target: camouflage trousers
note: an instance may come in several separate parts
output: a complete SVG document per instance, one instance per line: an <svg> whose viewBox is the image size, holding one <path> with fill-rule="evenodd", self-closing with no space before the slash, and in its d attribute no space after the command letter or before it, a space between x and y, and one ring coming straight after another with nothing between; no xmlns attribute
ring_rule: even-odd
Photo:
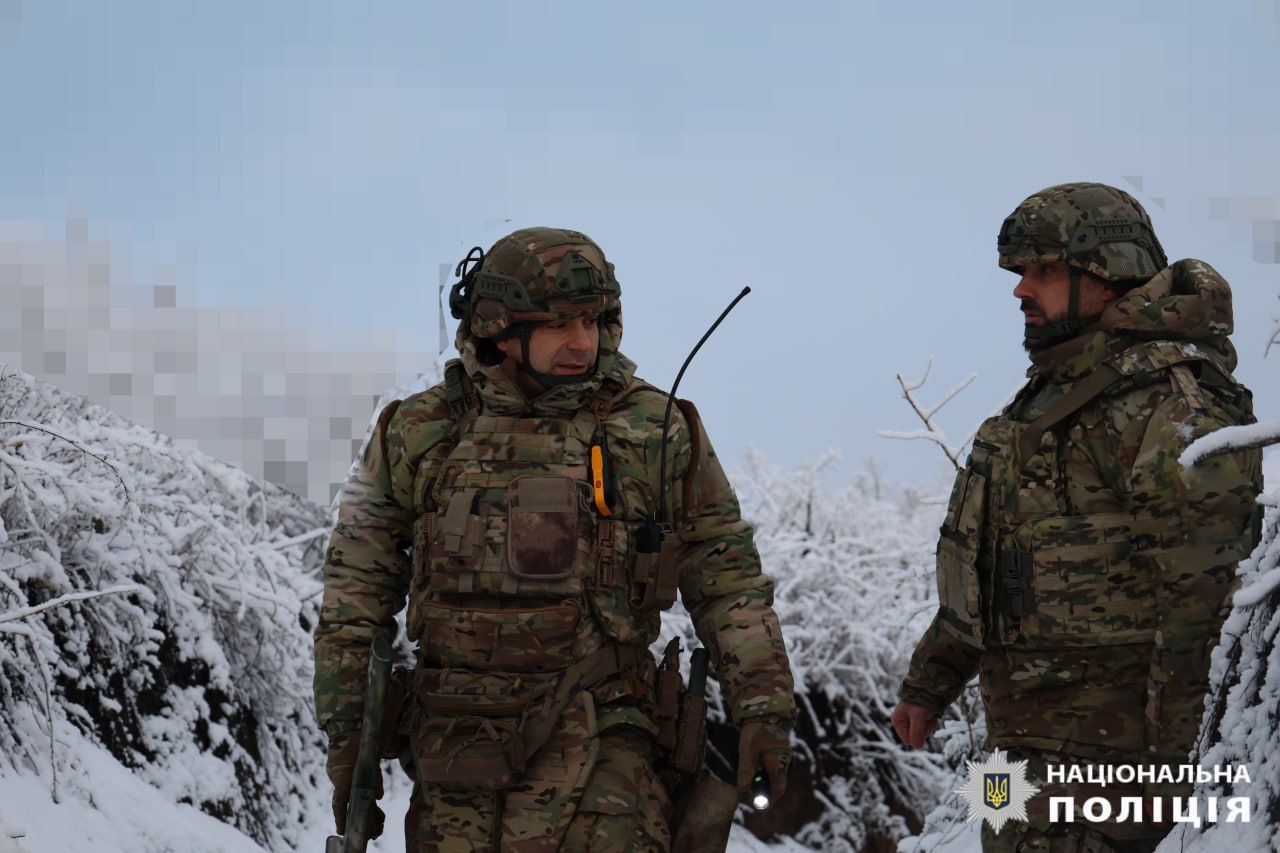
<svg viewBox="0 0 1280 853"><path fill-rule="evenodd" d="M527 776L518 786L498 792L419 784L415 788L405 825L407 853L539 853L562 850L595 853L644 853L670 850L671 802L665 786L654 770L654 746L648 734L629 726L615 726L598 735L585 762L574 754L574 742L562 743L555 736L539 752ZM585 779L567 786L561 781L576 762L583 762Z"/></svg>
<svg viewBox="0 0 1280 853"><path fill-rule="evenodd" d="M1053 823L1049 821L1049 796L1073 795L1078 801L1086 797L1102 796L1113 801L1113 814L1119 814L1119 796L1139 796L1142 790L1117 787L1093 789L1063 787L1059 784L1049 785L1046 772L1048 764L1065 765L1090 763L1066 755L1022 748L1008 749L1010 760L1027 760L1027 780L1040 789L1040 793L1027 803L1028 822L1007 822L998 835L984 822L982 828L982 853L1152 853L1169 830L1167 826L1109 822L1103 824Z"/></svg>

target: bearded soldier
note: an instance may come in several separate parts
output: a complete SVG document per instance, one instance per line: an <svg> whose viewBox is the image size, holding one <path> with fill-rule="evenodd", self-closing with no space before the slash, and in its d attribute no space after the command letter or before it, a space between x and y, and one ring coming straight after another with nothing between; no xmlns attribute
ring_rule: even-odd
<svg viewBox="0 0 1280 853"><path fill-rule="evenodd" d="M939 611L915 651L892 720L901 740L919 749L970 678L977 673L987 718L989 745L1028 762L1030 781L1045 789L1028 804L1029 823L1009 822L998 836L982 826L986 851L1150 851L1171 828L1170 796L1189 796L1191 790L1149 771L1141 785L1077 785L1090 764L1170 768L1186 763L1199 731L1209 660L1229 604L1236 564L1250 550L1261 482L1259 451L1234 449L1184 468L1178 458L1191 441L1225 426L1253 422L1250 392L1234 378L1231 295L1227 282L1205 262L1188 259L1168 264L1145 210L1126 192L1093 182L1050 187L1029 197L1005 220L999 235L999 265L1021 277L1013 292L1025 316L1025 347L1032 358L1027 382L1010 404L980 427L966 466L957 477L937 548ZM1077 823L1049 822L1048 797L1073 796ZM1087 823L1078 813L1090 796L1109 800L1112 820ZM1141 797L1148 811L1120 822L1120 797ZM1065 766L1063 784L1045 784L1049 765Z"/></svg>
<svg viewBox="0 0 1280 853"><path fill-rule="evenodd" d="M340 833L355 760L368 649L374 633L394 631L394 615L407 603L408 638L417 644L417 659L398 728L408 736L415 787L406 830L408 850L666 850L671 844L671 801L659 769L675 722L674 693L666 688L648 646L658 637L661 612L680 595L715 666L729 714L740 730L739 788L746 788L756 770L767 772L775 797L783 792L795 712L792 679L767 576L762 573L752 534L694 408L637 379L634 364L621 353L620 286L600 247L577 231L531 227L502 238L487 253L475 248L462 263L450 300L461 358L447 365L444 383L386 407L345 486L325 568L323 613L316 634L316 718L330 738L328 765Z"/></svg>

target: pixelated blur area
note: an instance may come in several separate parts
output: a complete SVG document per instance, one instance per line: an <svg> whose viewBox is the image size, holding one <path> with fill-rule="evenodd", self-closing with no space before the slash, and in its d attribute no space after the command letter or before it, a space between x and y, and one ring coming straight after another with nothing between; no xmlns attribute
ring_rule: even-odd
<svg viewBox="0 0 1280 853"><path fill-rule="evenodd" d="M1252 249L1252 258L1255 262L1273 264L1280 263L1280 221L1277 217L1276 199L1260 198L1209 198L1209 219L1228 221L1242 232L1239 236L1250 241Z"/></svg>
<svg viewBox="0 0 1280 853"><path fill-rule="evenodd" d="M191 290L178 283L174 269L151 273L145 286L131 281L128 247L91 237L87 221L71 219L61 235L48 223L0 222L0 350L0 361L78 395L173 439L316 502L330 504L359 452L379 402L424 387L438 377L437 355L399 347L393 334L369 332L364 341L348 332L339 340L322 322L304 330L283 309L196 306Z"/></svg>

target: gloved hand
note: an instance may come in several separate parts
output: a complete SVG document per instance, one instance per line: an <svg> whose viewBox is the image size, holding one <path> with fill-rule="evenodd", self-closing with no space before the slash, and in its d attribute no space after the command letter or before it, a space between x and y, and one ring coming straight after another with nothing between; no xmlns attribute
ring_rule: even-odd
<svg viewBox="0 0 1280 853"><path fill-rule="evenodd" d="M776 803L785 791L787 770L791 759L790 730L772 719L766 720L747 721L741 727L737 787L742 792L748 791L759 768L764 768L770 783L770 799Z"/></svg>
<svg viewBox="0 0 1280 853"><path fill-rule="evenodd" d="M330 739L327 757L327 774L334 787L332 805L338 836L346 833L346 816L359 749L359 730L353 730L336 735ZM384 827L385 815L375 802L370 808L369 823L369 839L380 837ZM380 769L375 769L375 798L380 799L384 792Z"/></svg>

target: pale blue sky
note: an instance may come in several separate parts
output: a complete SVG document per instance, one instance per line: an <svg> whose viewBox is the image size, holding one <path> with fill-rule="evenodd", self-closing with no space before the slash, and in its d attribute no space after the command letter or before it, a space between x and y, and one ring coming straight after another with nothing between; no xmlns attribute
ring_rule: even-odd
<svg viewBox="0 0 1280 853"><path fill-rule="evenodd" d="M1280 305L1275 222L1280 216L1280 19L1276 0L1193 2L964 3L561 3L75 2L0 0L0 219L60 224L70 213L129 247L137 284L174 281L202 305L302 306L334 327L417 334L424 351L436 347L438 267L522 224L581 228L604 246L624 287L625 348L649 381L667 387L696 338L745 283L754 288L692 365L680 391L698 403L719 451L732 465L750 444L787 466L839 448L852 468L874 455L893 479L927 479L941 457L933 448L877 438L876 429L916 429L893 373L919 374L934 356L933 398L974 371L980 378L940 419L956 439L1013 390L1026 364L1011 275L995 267L995 236L1002 218L1029 192L1065 180L1098 180L1123 186L1147 204L1169 257L1203 256L1234 284L1243 378L1254 387L1261 415L1279 417L1276 359L1260 357Z"/></svg>

